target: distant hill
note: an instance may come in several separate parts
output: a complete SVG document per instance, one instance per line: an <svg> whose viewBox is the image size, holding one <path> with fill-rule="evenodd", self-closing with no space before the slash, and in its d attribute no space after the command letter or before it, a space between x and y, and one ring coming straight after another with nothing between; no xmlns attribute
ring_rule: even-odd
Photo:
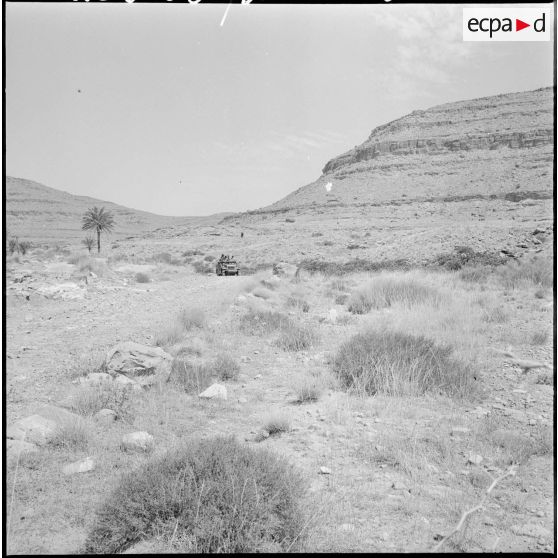
<svg viewBox="0 0 558 558"><path fill-rule="evenodd" d="M208 223L222 218L223 214L213 217L167 217L125 207L114 203L85 196L78 196L52 188L30 180L12 177L6 177L6 226L8 236L17 236L21 239L47 243L59 241L78 242L85 234L81 229L81 217L88 208L95 206L103 206L114 214L116 225L111 237L120 238L133 235L140 235L156 229L171 227L177 225L186 226L198 223Z"/></svg>
<svg viewBox="0 0 558 558"><path fill-rule="evenodd" d="M439 105L426 110L417 110L401 118L375 128L365 142L331 160L324 166L322 176L314 182L297 190L262 211L343 203L344 204L382 203L387 201L489 195L502 197L508 194L537 191L551 196L553 185L551 161L553 156L553 89L549 87L536 90L488 97Z"/></svg>

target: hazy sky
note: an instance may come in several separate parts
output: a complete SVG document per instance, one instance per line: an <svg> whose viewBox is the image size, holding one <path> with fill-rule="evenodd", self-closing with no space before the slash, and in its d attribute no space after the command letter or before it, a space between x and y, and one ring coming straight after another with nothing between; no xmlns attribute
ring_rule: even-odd
<svg viewBox="0 0 558 558"><path fill-rule="evenodd" d="M414 111L445 102L553 85L552 42L462 42L462 6L394 5L232 5L223 26L219 25L228 4L199 4L97 4L83 3L6 4L6 95L7 173L73 193L90 196L165 215L196 215L252 209L271 203L319 177L326 161L364 141L374 127Z"/></svg>

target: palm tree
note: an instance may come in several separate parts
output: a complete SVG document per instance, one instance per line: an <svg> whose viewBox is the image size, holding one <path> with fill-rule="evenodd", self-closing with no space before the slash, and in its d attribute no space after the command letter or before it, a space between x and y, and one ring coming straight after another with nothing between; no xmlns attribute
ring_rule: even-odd
<svg viewBox="0 0 558 558"><path fill-rule="evenodd" d="M88 250L89 254L91 251L91 250L95 243L95 239L91 236L87 236L82 240L82 244L85 245Z"/></svg>
<svg viewBox="0 0 558 558"><path fill-rule="evenodd" d="M114 225L114 219L112 215L109 211L105 211L104 207L100 208L94 207L86 211L82 218L82 230L96 230L97 234L97 244L98 252L100 252L100 238L101 232L105 231L110 232Z"/></svg>

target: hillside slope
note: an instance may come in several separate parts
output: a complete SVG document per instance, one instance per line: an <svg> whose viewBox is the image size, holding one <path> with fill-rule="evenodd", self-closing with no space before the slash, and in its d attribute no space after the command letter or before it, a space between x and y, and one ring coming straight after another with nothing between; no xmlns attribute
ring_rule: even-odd
<svg viewBox="0 0 558 558"><path fill-rule="evenodd" d="M167 217L125 207L114 203L85 196L74 195L22 178L6 177L6 225L8 236L17 236L23 239L39 242L60 241L78 241L85 235L81 230L81 217L86 210L94 206L103 206L114 214L116 225L112 234L117 238L137 234L142 234L157 228L163 228L175 225L190 225L199 222L214 221L213 217Z"/></svg>
<svg viewBox="0 0 558 558"><path fill-rule="evenodd" d="M481 195L502 197L513 192L543 192L547 195L552 192L553 120L553 88L544 88L538 90L507 94L441 105L422 111L417 111L374 129L367 140L360 145L326 163L319 179L273 204L270 209L334 203L370 203L396 200Z"/></svg>

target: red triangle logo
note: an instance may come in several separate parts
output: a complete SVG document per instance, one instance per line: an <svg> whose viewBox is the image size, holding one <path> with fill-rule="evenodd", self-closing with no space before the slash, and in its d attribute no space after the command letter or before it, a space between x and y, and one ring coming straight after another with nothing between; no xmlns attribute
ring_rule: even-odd
<svg viewBox="0 0 558 558"><path fill-rule="evenodd" d="M530 24L526 23L523 21L519 19L516 19L516 31L519 31L528 27L530 27Z"/></svg>

